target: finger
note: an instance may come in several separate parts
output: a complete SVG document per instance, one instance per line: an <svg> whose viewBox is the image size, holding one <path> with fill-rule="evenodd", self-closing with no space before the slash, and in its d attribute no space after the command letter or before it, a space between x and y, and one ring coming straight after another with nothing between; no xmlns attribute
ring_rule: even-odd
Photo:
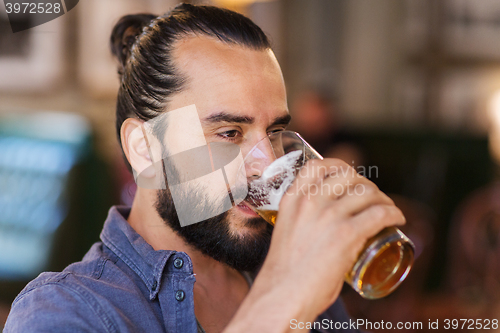
<svg viewBox="0 0 500 333"><path fill-rule="evenodd" d="M405 224L406 220L400 209L393 205L373 205L356 215L347 223L352 223L355 228L363 235L368 238L373 236L386 227Z"/></svg>
<svg viewBox="0 0 500 333"><path fill-rule="evenodd" d="M325 200L337 200L347 195L358 195L358 193L363 194L365 186L372 187L377 187L367 179L361 176L359 177L352 177L350 176L346 177L334 175L330 175L324 179L319 181L319 183L310 186L313 187L315 186L322 191L313 192L312 188L309 192L312 195L317 192L323 196Z"/></svg>
<svg viewBox="0 0 500 333"><path fill-rule="evenodd" d="M308 184L308 192L307 199L314 200L316 205L323 208L332 205L333 201L344 200L345 196L347 201L341 205L347 204L342 211L351 211L349 215L353 215L359 211L366 207L366 201L378 196L378 203L385 204L393 204L392 200L382 193L375 184L366 178L360 175L352 177L344 178L328 177L316 183Z"/></svg>
<svg viewBox="0 0 500 333"><path fill-rule="evenodd" d="M311 184L316 184L329 175L331 169L336 169L347 166L346 162L336 159L325 159L323 160L315 159L310 160L302 167L297 176L291 185L287 190L283 199L286 199L287 205L298 205L298 201L305 197L305 196L310 197L310 190L314 188Z"/></svg>
<svg viewBox="0 0 500 333"><path fill-rule="evenodd" d="M290 189L290 191L298 195L307 196L315 195L318 193L317 189L322 186L336 186L339 188L347 186L351 183L358 183L358 182L366 179L358 174L355 170L342 160L336 159L325 159L323 160L309 160L306 164L300 171ZM332 191L324 192L323 190L320 195L328 195L333 193Z"/></svg>
<svg viewBox="0 0 500 333"><path fill-rule="evenodd" d="M394 205L394 201L384 193L379 190L373 183L359 183L347 189L345 194L332 204L337 213L347 217L357 215L371 206L376 205Z"/></svg>
<svg viewBox="0 0 500 333"><path fill-rule="evenodd" d="M306 164L300 171L295 180L287 190L280 203L279 211L281 215L294 216L304 210L308 211L309 217L313 215L321 215L324 208L332 204L333 201L343 196L352 192L355 187L364 184L369 187L374 187L378 190L374 184L364 177L358 174L355 170L342 160L336 159L326 159L324 160L310 160Z"/></svg>
<svg viewBox="0 0 500 333"><path fill-rule="evenodd" d="M294 221L300 221L296 217L300 214L306 211L308 215L308 220L319 214L319 210L313 208L316 201L310 200L311 196L310 192L313 186L328 176L330 168L334 166L341 166L346 162L336 159L327 159L323 160L317 159L310 160L302 167L294 181L284 194L279 204L279 210L278 219L285 219L289 221L288 224ZM303 207L307 205L311 207Z"/></svg>

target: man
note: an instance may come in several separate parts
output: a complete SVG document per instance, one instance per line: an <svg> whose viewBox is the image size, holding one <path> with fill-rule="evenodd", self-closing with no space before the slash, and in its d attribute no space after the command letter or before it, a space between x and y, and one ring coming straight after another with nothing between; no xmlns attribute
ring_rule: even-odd
<svg viewBox="0 0 500 333"><path fill-rule="evenodd" d="M338 160L315 160L304 167L295 181L295 187L306 190L287 194L280 203L279 215L269 244L271 227L243 204L235 205L226 212L201 222L181 227L170 187L156 189L139 186L131 208L113 207L105 223L100 242L95 244L81 262L73 264L60 273L44 273L28 285L15 300L4 332L89 332L285 332L294 329L292 323L309 323L318 320L349 321L340 302L336 302L346 273L353 264L365 241L386 226L404 223L404 218L392 201L367 180L350 173L330 177L327 169L349 166ZM262 31L246 18L238 14L217 8L180 5L166 16L136 15L124 17L115 27L112 39L113 52L120 60L121 85L117 105L117 126L124 154L137 179L153 179L159 174L149 167L156 161L146 122L168 114L168 121L153 132L163 152L170 152L187 141L228 142L238 145L243 155L257 142L272 132L284 130L289 120L284 82L279 66ZM309 185L321 182L347 187L364 186L363 194L337 196L332 193L311 194ZM199 139L197 131L176 130L179 121L198 129L197 121L188 122L182 117L195 107L203 135ZM255 279L247 272L258 271Z"/></svg>

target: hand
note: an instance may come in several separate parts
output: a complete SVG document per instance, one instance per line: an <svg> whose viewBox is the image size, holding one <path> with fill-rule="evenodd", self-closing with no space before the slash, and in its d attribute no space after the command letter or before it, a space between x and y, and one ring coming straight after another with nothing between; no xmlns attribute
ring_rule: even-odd
<svg viewBox="0 0 500 333"><path fill-rule="evenodd" d="M390 198L383 193L369 180L357 174L355 170L343 161L337 159L309 160L281 200L276 225L274 229L269 253L249 293L224 332L290 332L290 319L296 319L300 322L309 322L314 320L334 302L340 293L346 272L350 270L367 240L387 226L405 224L405 218Z"/></svg>
<svg viewBox="0 0 500 333"><path fill-rule="evenodd" d="M267 285L279 285L288 284L314 318L328 308L339 295L346 274L353 266L366 241L387 226L405 224L405 218L389 197L379 190L375 184L360 175L346 163L337 159L310 160L301 170L298 176L281 201L277 220L269 252L260 274Z"/></svg>

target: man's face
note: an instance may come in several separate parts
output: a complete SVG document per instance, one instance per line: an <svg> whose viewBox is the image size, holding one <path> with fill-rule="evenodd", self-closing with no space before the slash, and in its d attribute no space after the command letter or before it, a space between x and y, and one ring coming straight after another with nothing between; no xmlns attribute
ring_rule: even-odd
<svg viewBox="0 0 500 333"><path fill-rule="evenodd" d="M289 121L285 88L280 68L274 55L270 50L258 51L235 45L229 45L208 37L189 37L179 41L174 52L174 62L177 68L187 79L184 89L180 92L173 95L168 107L172 110L194 104L197 109L205 137L207 142L229 142L239 145L243 156L260 140L266 137L269 133L284 130ZM212 219L182 228L176 226L171 197L168 190L160 190L158 196L157 209L161 217L192 245L218 260L225 262L239 270L250 270L263 260L268 247L272 228L255 213L243 204L234 207L225 213ZM222 244L222 248L217 248L218 244Z"/></svg>

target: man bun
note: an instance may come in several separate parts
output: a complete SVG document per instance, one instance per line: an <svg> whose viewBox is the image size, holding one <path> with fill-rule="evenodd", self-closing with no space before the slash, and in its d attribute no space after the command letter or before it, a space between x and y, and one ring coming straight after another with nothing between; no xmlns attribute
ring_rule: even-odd
<svg viewBox="0 0 500 333"><path fill-rule="evenodd" d="M183 3L176 6L169 12L159 17L149 14L128 15L121 18L114 27L110 41L111 50L114 56L119 60L120 86L117 97L116 110L116 134L121 143L121 128L124 121L129 118L134 118L147 121L156 117L169 110L168 105L173 95L183 90L190 78L183 74L174 59L173 53L177 42L189 36L202 36L215 39L227 44L236 45L254 50L264 50L270 48L270 43L264 32L248 18L238 13L218 7L187 4Z"/></svg>
<svg viewBox="0 0 500 333"><path fill-rule="evenodd" d="M157 17L156 15L148 14L135 14L124 16L117 22L112 31L110 41L111 53L118 59L120 64L117 72L122 75L127 62L130 56L131 49L139 35L141 34L144 27L149 25L151 21Z"/></svg>

